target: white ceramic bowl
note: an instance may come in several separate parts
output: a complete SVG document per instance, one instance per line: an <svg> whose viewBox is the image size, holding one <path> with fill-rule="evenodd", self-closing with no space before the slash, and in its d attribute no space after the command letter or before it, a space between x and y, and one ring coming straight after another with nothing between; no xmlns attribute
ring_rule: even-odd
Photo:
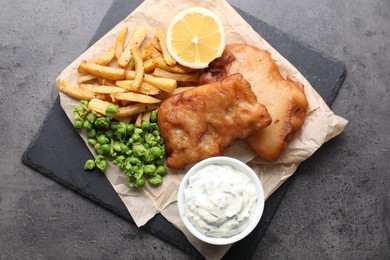
<svg viewBox="0 0 390 260"><path fill-rule="evenodd" d="M178 208L180 216L186 227L193 235L204 242L215 245L225 245L234 243L242 239L252 232L259 222L263 213L264 207L264 191L261 183L254 171L246 164L236 159L229 157L220 156L206 159L194 165L185 175L180 185L178 193ZM186 212L184 200L184 192L188 185L189 177L196 173L200 169L210 164L229 165L245 173L250 178L256 189L258 196L255 210L250 223L244 230L237 234L229 237L213 237L207 236L197 230L186 216Z"/></svg>

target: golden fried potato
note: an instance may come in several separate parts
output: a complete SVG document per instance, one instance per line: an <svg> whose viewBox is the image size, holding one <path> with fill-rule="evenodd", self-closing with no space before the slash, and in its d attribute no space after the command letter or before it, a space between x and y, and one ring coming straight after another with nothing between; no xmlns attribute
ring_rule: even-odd
<svg viewBox="0 0 390 260"><path fill-rule="evenodd" d="M166 38L164 33L161 29L157 29L155 33L155 36L161 48L161 51L163 54L164 59L166 63L170 66L174 66L176 63L176 62L172 57L169 52L167 48L166 42Z"/></svg>
<svg viewBox="0 0 390 260"><path fill-rule="evenodd" d="M112 86L99 85L89 84L80 84L80 88L83 89L90 91L94 93L108 94L117 93L121 93L126 92L126 89L118 87Z"/></svg>
<svg viewBox="0 0 390 260"><path fill-rule="evenodd" d="M130 49L130 51L134 61L135 67L135 77L133 83L134 88L138 89L141 85L143 80L144 72L143 62L141 53L137 46L135 46Z"/></svg>
<svg viewBox="0 0 390 260"><path fill-rule="evenodd" d="M126 71L124 69L120 68L116 68L105 66L100 65L93 62L83 61L82 61L78 69L79 72L87 72L94 75L107 79L114 80L120 80L125 79L126 75Z"/></svg>
<svg viewBox="0 0 390 260"><path fill-rule="evenodd" d="M142 83L139 89L134 88L133 81L134 80L124 80L122 81L116 81L116 86L123 88L130 91L135 92L142 94L149 95L157 95L161 93L161 90L158 88L146 82L142 82Z"/></svg>
<svg viewBox="0 0 390 260"><path fill-rule="evenodd" d="M95 63L99 65L101 65L105 66L109 64L113 59L115 55L115 50L116 49L112 48L107 51L107 52L97 59L93 61Z"/></svg>
<svg viewBox="0 0 390 260"><path fill-rule="evenodd" d="M137 102L147 104L152 104L159 103L162 101L158 99L150 96L132 92L127 92L125 93L114 93L110 95L111 99L115 102L118 100L125 100L133 102Z"/></svg>
<svg viewBox="0 0 390 260"><path fill-rule="evenodd" d="M132 57L131 52L131 48L135 46L139 48L140 44L141 45L145 38L147 33L147 29L145 27L137 26L134 30L134 31L127 45L119 59L118 58L117 63L122 67L126 67L129 63Z"/></svg>
<svg viewBox="0 0 390 260"><path fill-rule="evenodd" d="M103 100L107 99L106 98L105 94L100 94L92 92L91 91L82 89L60 79L58 79L57 82L57 87L58 91L62 92L68 95L73 98L77 99L78 100L89 100L97 98Z"/></svg>
<svg viewBox="0 0 390 260"><path fill-rule="evenodd" d="M195 73L184 74L178 73L174 73L158 68L156 68L152 74L152 75L157 77L168 78L173 79L177 81L186 82L196 83L197 84L199 80L199 76Z"/></svg>
<svg viewBox="0 0 390 260"><path fill-rule="evenodd" d="M151 59L150 59L153 63L155 67L171 72L176 73L190 73L194 71L195 70L181 65L179 64L173 65L175 66L170 66L167 64L166 63L163 57L159 56L160 57L154 57Z"/></svg>
<svg viewBox="0 0 390 260"><path fill-rule="evenodd" d="M157 104L144 104L138 103L140 104L136 104L128 106L123 107L119 107L119 112L114 115L114 118L122 118L137 115L144 112L151 111L152 111L158 108L160 106Z"/></svg>
<svg viewBox="0 0 390 260"><path fill-rule="evenodd" d="M115 56L118 60L119 59L123 52L124 47L124 43L128 29L128 27L125 27L118 35L115 42Z"/></svg>
<svg viewBox="0 0 390 260"><path fill-rule="evenodd" d="M143 77L144 82L146 82L153 85L162 90L170 93L171 92L177 87L177 81L172 79L166 78L162 78L156 77L152 75L148 74L144 74L144 79ZM135 77L135 71L130 70L126 72L126 79L131 80L133 80Z"/></svg>

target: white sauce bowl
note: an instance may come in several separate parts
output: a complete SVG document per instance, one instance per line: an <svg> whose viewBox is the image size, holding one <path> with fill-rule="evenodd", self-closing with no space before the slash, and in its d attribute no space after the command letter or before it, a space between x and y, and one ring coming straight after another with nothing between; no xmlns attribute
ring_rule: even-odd
<svg viewBox="0 0 390 260"><path fill-rule="evenodd" d="M263 213L265 200L264 195L264 191L261 183L255 172L246 164L236 159L229 157L220 156L206 159L194 165L185 175L180 185L178 193L178 208L180 216L187 229L197 238L206 243L216 245L225 245L234 243L249 235L258 224ZM256 204L256 208L254 212L250 223L244 230L237 234L229 237L213 237L207 236L200 232L190 221L186 216L186 213L184 197L184 193L189 183L189 179L192 175L196 174L199 170L208 165L228 165L246 174L250 179L257 191L258 196Z"/></svg>

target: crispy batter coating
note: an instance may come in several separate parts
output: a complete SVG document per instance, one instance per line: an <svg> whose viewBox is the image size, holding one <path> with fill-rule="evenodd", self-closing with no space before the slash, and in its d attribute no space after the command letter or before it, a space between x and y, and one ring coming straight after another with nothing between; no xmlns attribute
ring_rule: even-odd
<svg viewBox="0 0 390 260"><path fill-rule="evenodd" d="M267 126L272 122L266 109L263 104L258 103L249 83L239 74L234 74L221 81L200 86L173 96L165 100L160 106L158 113L158 122L161 134L165 141L167 153L168 153L167 164L168 167L178 169L184 169L186 165L214 156L222 155L224 151L234 140L247 138L251 134Z"/></svg>
<svg viewBox="0 0 390 260"><path fill-rule="evenodd" d="M284 79L268 51L261 50L255 47L244 44L231 44L226 47L222 57L217 59L210 64L208 71L201 76L200 81L203 84L218 81L234 73L241 73L245 79L249 81L259 103L261 103L265 105L272 119L272 124L266 128L256 132L246 139L248 143L257 153L259 157L267 161L273 161L277 160L286 148L292 137L301 127L304 121L308 104L304 91L303 85L288 78Z"/></svg>

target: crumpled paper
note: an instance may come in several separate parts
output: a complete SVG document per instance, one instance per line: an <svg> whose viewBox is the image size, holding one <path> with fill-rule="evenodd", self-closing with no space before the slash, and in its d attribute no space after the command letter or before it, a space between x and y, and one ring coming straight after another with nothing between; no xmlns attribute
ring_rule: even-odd
<svg viewBox="0 0 390 260"><path fill-rule="evenodd" d="M144 45L150 42L156 29L160 28L166 31L169 22L175 14L189 7L196 6L206 7L216 13L224 23L227 43L241 42L249 44L270 52L273 59L277 64L283 76L288 77L303 84L309 105L306 119L302 128L294 137L287 149L277 162L269 163L260 160L252 150L242 141L234 142L227 150L224 155L233 157L250 164L258 175L264 188L266 199L286 180L295 172L300 163L307 159L325 142L341 133L347 124L346 120L334 114L319 95L297 69L283 57L269 44L224 0L206 0L202 1L188 0L179 1L171 0L146 0L134 11L82 54L57 77L77 86L78 73L77 68L82 60L92 60L98 57L115 44L116 36L126 25L129 29L129 36L135 26L145 26L149 31ZM137 226L142 226L159 212L169 221L184 233L190 242L208 259L219 259L227 252L231 245L219 246L208 245L198 240L187 231L179 216L176 202L178 188L185 173L191 166L182 171L169 169L168 173L164 178L164 183L158 187L145 187L141 189L131 189L127 187L127 180L123 173L110 163L105 173L108 179L126 206ZM80 102L60 92L61 105L69 119L73 122L73 107ZM80 132L81 136L87 144L87 138L85 132ZM96 155L92 147L88 146L92 153Z"/></svg>

